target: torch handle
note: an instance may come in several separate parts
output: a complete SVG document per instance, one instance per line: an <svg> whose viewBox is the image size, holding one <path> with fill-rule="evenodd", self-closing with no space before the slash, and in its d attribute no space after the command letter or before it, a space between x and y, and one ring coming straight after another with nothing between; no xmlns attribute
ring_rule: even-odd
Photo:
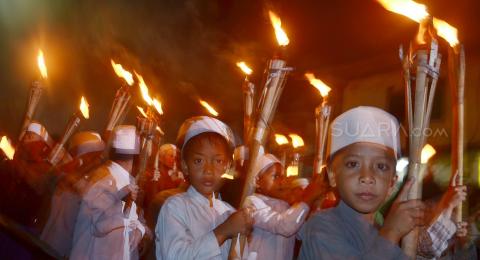
<svg viewBox="0 0 480 260"><path fill-rule="evenodd" d="M63 148L67 141L79 126L81 120L79 116L75 113L70 119L66 129L60 141L55 145L50 154L48 158L48 160L52 165L56 166L62 157L60 156L63 152L64 150Z"/></svg>

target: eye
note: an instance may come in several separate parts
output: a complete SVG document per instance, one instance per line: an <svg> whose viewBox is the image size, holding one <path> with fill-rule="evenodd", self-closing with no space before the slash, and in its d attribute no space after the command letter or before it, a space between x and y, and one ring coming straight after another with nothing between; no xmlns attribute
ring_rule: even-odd
<svg viewBox="0 0 480 260"><path fill-rule="evenodd" d="M225 161L224 159L217 159L216 158L215 163L219 165L223 165Z"/></svg>
<svg viewBox="0 0 480 260"><path fill-rule="evenodd" d="M204 161L200 158L195 158L193 161L193 163L197 165L202 163Z"/></svg>
<svg viewBox="0 0 480 260"><path fill-rule="evenodd" d="M347 161L345 164L346 167L349 168L354 168L359 166L359 162L355 161Z"/></svg>
<svg viewBox="0 0 480 260"><path fill-rule="evenodd" d="M390 170L390 166L388 164L384 163L378 163L377 166L378 169L382 171L386 171Z"/></svg>

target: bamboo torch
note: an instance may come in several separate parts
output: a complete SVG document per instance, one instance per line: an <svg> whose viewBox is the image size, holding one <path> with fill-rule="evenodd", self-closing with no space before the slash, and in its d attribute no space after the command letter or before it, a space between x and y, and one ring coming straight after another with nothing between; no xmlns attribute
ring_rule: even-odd
<svg viewBox="0 0 480 260"><path fill-rule="evenodd" d="M325 151L330 118L331 112L331 107L328 103L328 95L331 90L332 89L319 79L315 78L314 74L310 73L306 73L305 76L309 81L311 85L315 87L319 92L323 99L322 103L317 107L315 111L316 127L316 148L314 162L314 174L321 174L322 170L324 166L325 158Z"/></svg>
<svg viewBox="0 0 480 260"><path fill-rule="evenodd" d="M27 129L29 124L33 118L35 114L36 109L42 95L44 87L44 83L48 76L47 69L45 62L43 51L39 50L37 58L37 63L40 73L41 79L34 81L30 89L28 102L27 104L27 108L19 135L18 140L21 141Z"/></svg>
<svg viewBox="0 0 480 260"><path fill-rule="evenodd" d="M285 85L288 72L293 69L287 66L285 60L275 57L268 62L268 66L266 70L266 79L262 93L257 106L256 114L249 145L249 163L246 178L245 185L242 192L240 205L244 204L245 198L253 193L255 189L255 174L253 171L260 154L261 147L265 144L272 121L282 92ZM289 41L288 37L281 27L281 20L276 14L270 11L270 19L275 30L277 41L281 47L288 45ZM240 259L242 258L245 241L245 236L241 236L240 241L240 255L237 255L235 250L237 243L237 239L235 236L232 240L229 257L229 259Z"/></svg>
<svg viewBox="0 0 480 260"><path fill-rule="evenodd" d="M300 159L301 157L300 149L305 146L304 145L304 141L299 135L295 134L289 134L289 136L292 141L293 152L292 155L292 160L290 164L287 168L286 171L286 175L287 177L292 176L298 176L301 171Z"/></svg>
<svg viewBox="0 0 480 260"><path fill-rule="evenodd" d="M242 85L243 96L244 114L244 142L245 144L249 143L249 135L254 105L254 97L255 87L253 83L249 81L248 76L253 72L248 66L245 62L241 61L236 64L243 72L245 75L245 79Z"/></svg>
<svg viewBox="0 0 480 260"><path fill-rule="evenodd" d="M73 114L69 120L66 128L62 137L58 143L54 147L48 157L50 164L54 166L58 164L65 154L66 153L64 147L66 143L71 136L77 129L82 119L89 119L89 106L85 98L82 95L79 110Z"/></svg>

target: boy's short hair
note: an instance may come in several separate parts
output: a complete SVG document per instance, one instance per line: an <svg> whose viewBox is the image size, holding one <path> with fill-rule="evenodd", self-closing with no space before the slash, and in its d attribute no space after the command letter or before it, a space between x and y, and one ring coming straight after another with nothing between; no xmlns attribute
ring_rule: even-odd
<svg viewBox="0 0 480 260"><path fill-rule="evenodd" d="M394 116L379 108L365 106L361 106L349 110L337 117L332 123L330 129L330 136L328 148L329 159L330 161L337 152L352 144L361 142L377 144L390 148L394 151L395 157L399 159L401 151L399 135L399 124L397 120Z"/></svg>
<svg viewBox="0 0 480 260"><path fill-rule="evenodd" d="M233 159L232 154L233 154L233 150L232 148L225 139L220 135L216 133L212 132L206 132L201 134L197 135L189 140L185 145L182 151L183 156L182 159L186 156L191 153L191 147L195 146L194 145L194 144L199 143L205 141L211 144L221 144L225 149L227 153L229 159Z"/></svg>

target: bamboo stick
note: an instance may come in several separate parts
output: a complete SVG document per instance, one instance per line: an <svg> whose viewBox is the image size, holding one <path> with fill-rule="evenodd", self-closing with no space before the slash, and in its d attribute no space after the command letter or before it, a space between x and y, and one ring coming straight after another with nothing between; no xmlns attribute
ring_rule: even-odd
<svg viewBox="0 0 480 260"><path fill-rule="evenodd" d="M24 120L21 127L18 139L20 142L23 137L27 129L35 114L36 110L37 107L42 95L43 89L43 84L39 81L34 81L30 89L28 102L27 103L27 109L24 118Z"/></svg>
<svg viewBox="0 0 480 260"><path fill-rule="evenodd" d="M48 162L49 160L50 164L54 166L58 164L65 152L64 146L68 140L76 130L78 127L81 121L81 116L77 113L75 113L69 120L69 121L63 135L59 142L55 145L48 157Z"/></svg>

